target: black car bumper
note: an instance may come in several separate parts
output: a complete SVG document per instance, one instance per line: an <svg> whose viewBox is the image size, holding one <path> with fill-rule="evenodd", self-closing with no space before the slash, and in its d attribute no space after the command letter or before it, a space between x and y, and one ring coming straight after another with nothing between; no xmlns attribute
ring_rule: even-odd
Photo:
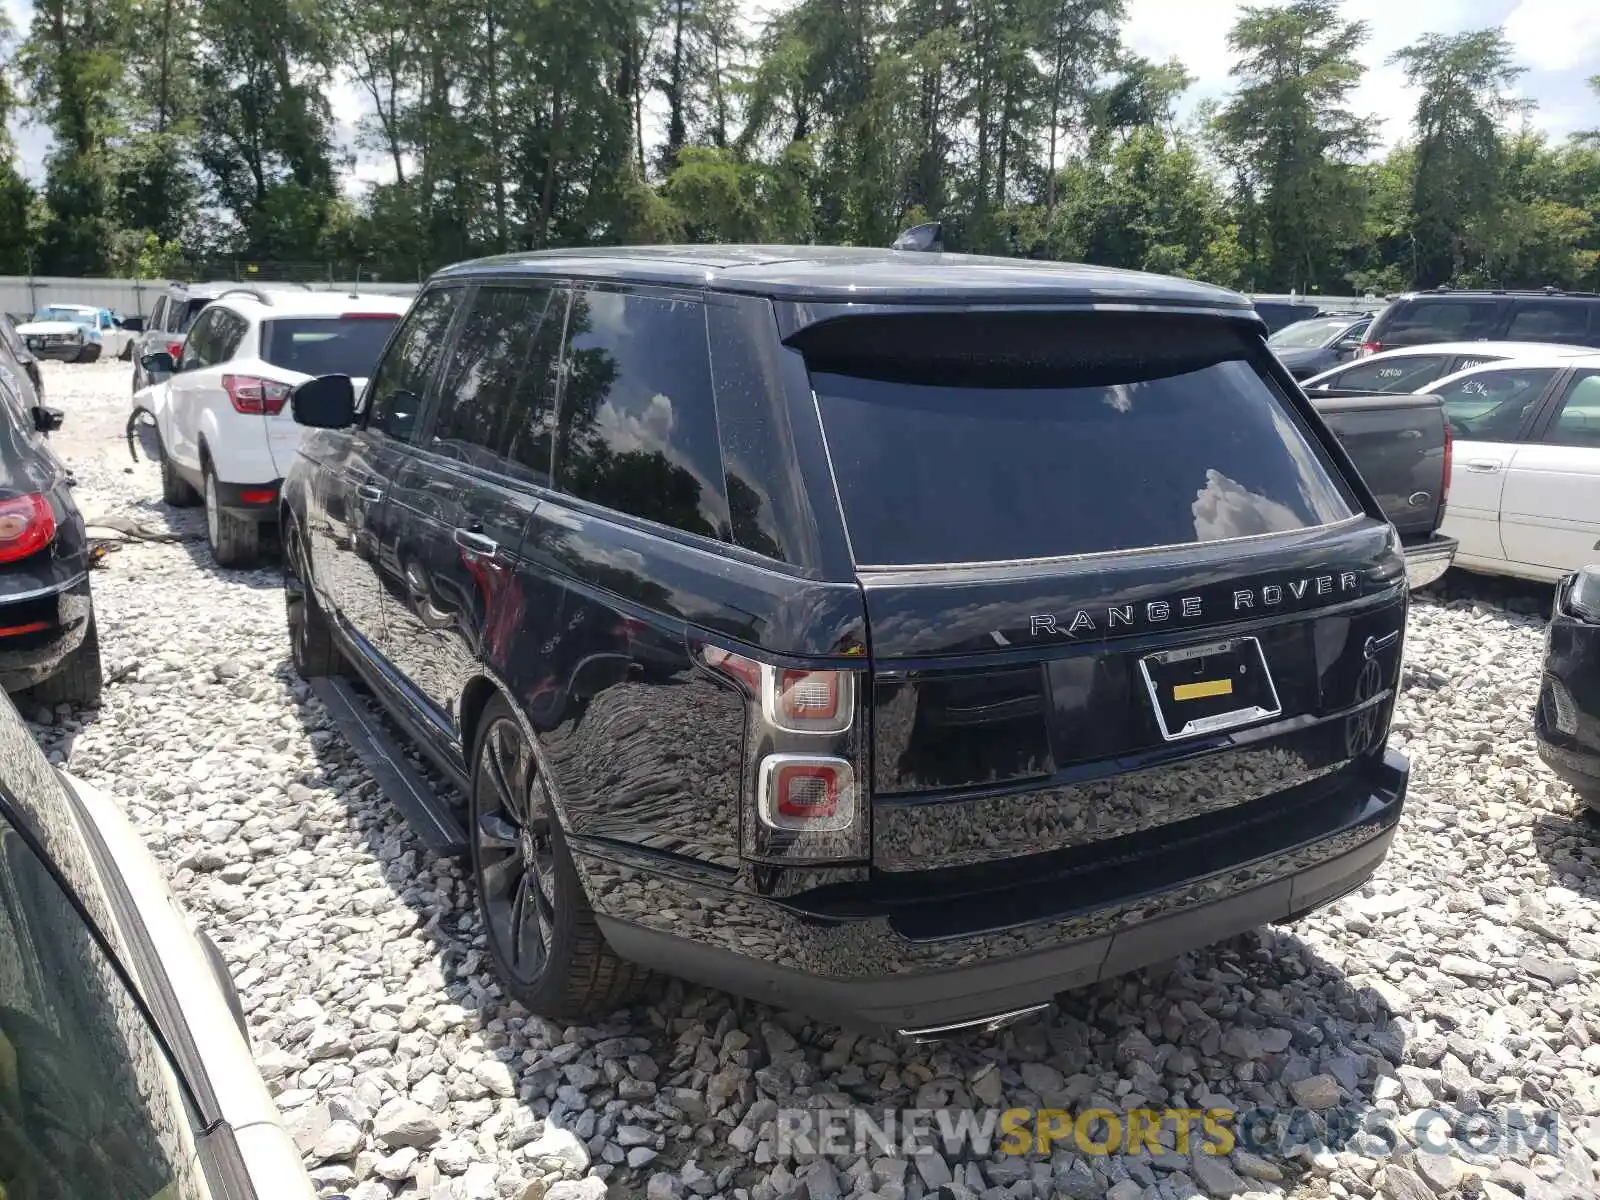
<svg viewBox="0 0 1600 1200"><path fill-rule="evenodd" d="M1403 548L1408 586L1413 589L1423 587L1436 581L1446 573L1452 564L1458 548L1457 539L1436 533L1424 539L1405 544Z"/></svg>
<svg viewBox="0 0 1600 1200"><path fill-rule="evenodd" d="M84 352L85 343L38 343L28 342L28 349L37 358L71 362L75 360Z"/></svg>
<svg viewBox="0 0 1600 1200"><path fill-rule="evenodd" d="M91 623L92 605L89 580L86 574L64 586L35 591L0 592L0 690L19 691L33 686L56 674L65 659L81 646Z"/></svg>
<svg viewBox="0 0 1600 1200"><path fill-rule="evenodd" d="M570 839L602 931L617 954L667 973L857 1026L894 1033L970 1023L1050 1002L1058 993L1148 965L1265 924L1298 917L1359 887L1384 860L1403 806L1410 767L1404 757L1388 751L1379 759L1359 760L1333 777L1250 805L1236 824L1190 832L1173 826L1143 850L1082 861L1053 875L1036 860L1018 871L1028 881L1007 892L970 895L940 891L938 871L924 874L916 893L862 902L860 895L808 893L783 899L756 895L724 873L677 864L670 868L586 839Z"/></svg>
<svg viewBox="0 0 1600 1200"><path fill-rule="evenodd" d="M1571 579L1558 586L1546 642L1544 665L1534 723L1540 756L1557 776L1578 791L1592 807L1600 807L1600 627L1568 613L1565 602Z"/></svg>

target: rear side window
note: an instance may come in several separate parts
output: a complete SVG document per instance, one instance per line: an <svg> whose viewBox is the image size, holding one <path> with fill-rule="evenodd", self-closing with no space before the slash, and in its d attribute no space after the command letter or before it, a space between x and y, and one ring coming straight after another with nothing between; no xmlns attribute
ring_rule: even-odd
<svg viewBox="0 0 1600 1200"><path fill-rule="evenodd" d="M1579 374L1569 387L1561 407L1542 440L1550 444L1580 447L1600 448L1600 371L1587 371Z"/></svg>
<svg viewBox="0 0 1600 1200"><path fill-rule="evenodd" d="M1489 338L1493 335L1504 311L1504 303L1493 299L1423 297L1398 301L1382 314L1375 323L1369 337L1387 346L1418 345L1438 342L1469 341Z"/></svg>
<svg viewBox="0 0 1600 1200"><path fill-rule="evenodd" d="M1464 440L1511 441L1516 439L1525 420L1557 373L1554 368L1506 368L1482 371L1464 379L1454 379L1433 391L1443 399L1446 418L1455 436Z"/></svg>
<svg viewBox="0 0 1600 1200"><path fill-rule="evenodd" d="M927 362L960 335L929 330L923 351L906 339L907 358L874 364L873 359L892 339L863 334L856 356L808 355L812 381L854 554L859 564L884 566L1033 559L1208 542L1310 528L1350 517L1356 509L1284 401L1245 358L1246 344L1219 321L1215 330L1186 329L1183 322L1094 317L1039 331L1027 359L1010 360L1002 337L986 338L980 321L964 340L988 348L995 361L961 370L955 360Z"/></svg>
<svg viewBox="0 0 1600 1200"><path fill-rule="evenodd" d="M416 301L370 381L366 393L370 407L367 426L401 439L408 439L414 430L429 380L442 352L446 334L462 295L461 288L441 288L426 293Z"/></svg>
<svg viewBox="0 0 1600 1200"><path fill-rule="evenodd" d="M1543 300L1517 302L1505 334L1506 340L1529 341L1569 344L1584 344L1588 334L1590 306L1578 301Z"/></svg>
<svg viewBox="0 0 1600 1200"><path fill-rule="evenodd" d="M574 294L568 321L556 458L557 486L566 493L623 513L703 536L727 538L728 512L710 373L704 308L698 299L582 290Z"/></svg>
<svg viewBox="0 0 1600 1200"><path fill-rule="evenodd" d="M1356 364L1348 368L1329 384L1335 388L1400 393L1412 392L1441 377L1447 358L1436 355L1407 355L1400 358L1385 360L1381 359Z"/></svg>
<svg viewBox="0 0 1600 1200"><path fill-rule="evenodd" d="M369 376L399 318L396 314L311 318L276 318L265 321L262 326L262 358L275 366L312 376L337 375L365 378Z"/></svg>

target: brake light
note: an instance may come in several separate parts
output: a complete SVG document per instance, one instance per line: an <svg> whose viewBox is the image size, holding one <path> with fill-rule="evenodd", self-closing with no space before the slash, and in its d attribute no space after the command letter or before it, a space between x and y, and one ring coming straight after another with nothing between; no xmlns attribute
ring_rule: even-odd
<svg viewBox="0 0 1600 1200"><path fill-rule="evenodd" d="M167 342L166 349L168 354L175 362L180 358L183 347L183 341Z"/></svg>
<svg viewBox="0 0 1600 1200"><path fill-rule="evenodd" d="M1439 509L1442 516L1448 497L1451 480L1453 461L1453 433L1447 418L1444 427L1443 480L1441 487L1439 502Z"/></svg>
<svg viewBox="0 0 1600 1200"><path fill-rule="evenodd" d="M1363 358L1374 354L1379 353L1383 350L1383 343L1375 341L1367 341L1360 346L1357 352L1356 358Z"/></svg>
<svg viewBox="0 0 1600 1200"><path fill-rule="evenodd" d="M281 412L288 400L291 385L248 376L234 375L223 375L222 383L235 410L241 413L275 415Z"/></svg>
<svg viewBox="0 0 1600 1200"><path fill-rule="evenodd" d="M775 754L766 757L761 763L759 789L760 813L763 823L774 829L810 832L834 832L848 829L855 819L854 773L848 761L833 757Z"/></svg>
<svg viewBox="0 0 1600 1200"><path fill-rule="evenodd" d="M742 822L743 855L768 861L803 862L866 858L870 851L868 813L859 796L858 777L865 761L864 722L855 721L860 693L860 671L779 666L715 646L701 645L696 651L703 666L738 683L746 703L746 811L756 818Z"/></svg>
<svg viewBox="0 0 1600 1200"><path fill-rule="evenodd" d="M40 551L52 542L57 526L54 511L45 495L34 493L0 501L0 563L15 562L26 558Z"/></svg>

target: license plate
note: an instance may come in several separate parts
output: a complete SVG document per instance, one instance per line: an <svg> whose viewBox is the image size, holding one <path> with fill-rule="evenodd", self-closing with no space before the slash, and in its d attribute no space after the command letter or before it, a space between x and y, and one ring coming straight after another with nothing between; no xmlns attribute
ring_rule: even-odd
<svg viewBox="0 0 1600 1200"><path fill-rule="evenodd" d="M1140 665L1163 738L1170 741L1221 732L1280 715L1282 708L1260 644L1253 636L1145 655Z"/></svg>

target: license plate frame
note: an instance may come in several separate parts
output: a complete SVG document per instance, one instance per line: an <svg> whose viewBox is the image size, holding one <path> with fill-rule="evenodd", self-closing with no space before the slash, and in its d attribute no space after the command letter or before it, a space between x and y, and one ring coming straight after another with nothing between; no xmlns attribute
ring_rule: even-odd
<svg viewBox="0 0 1600 1200"><path fill-rule="evenodd" d="M1163 741L1173 742L1226 732L1280 716L1283 708L1263 649L1257 637L1243 636L1151 653L1141 657L1139 666Z"/></svg>

